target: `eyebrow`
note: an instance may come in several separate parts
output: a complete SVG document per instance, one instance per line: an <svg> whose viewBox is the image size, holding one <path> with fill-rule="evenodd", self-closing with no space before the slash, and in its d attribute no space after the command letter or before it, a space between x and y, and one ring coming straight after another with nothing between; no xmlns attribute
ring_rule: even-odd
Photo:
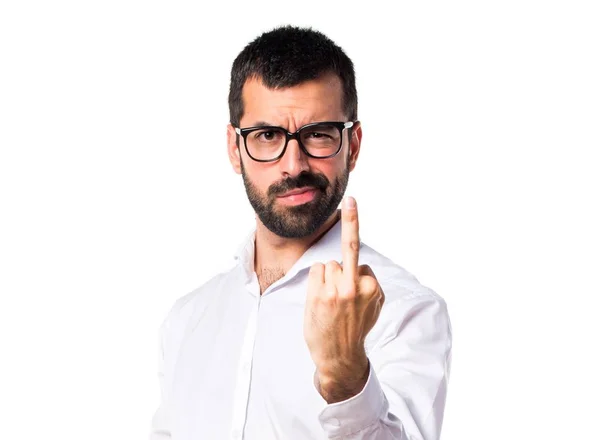
<svg viewBox="0 0 600 440"><path fill-rule="evenodd" d="M264 121L257 121L251 125L251 127L264 126L274 126L281 127L276 124Z"/></svg>
<svg viewBox="0 0 600 440"><path fill-rule="evenodd" d="M279 127L288 130L288 128L282 126L275 123L267 122L268 121L259 120L248 126L249 127L260 127L264 126ZM322 122L320 121L314 121L302 125L300 128L315 122Z"/></svg>

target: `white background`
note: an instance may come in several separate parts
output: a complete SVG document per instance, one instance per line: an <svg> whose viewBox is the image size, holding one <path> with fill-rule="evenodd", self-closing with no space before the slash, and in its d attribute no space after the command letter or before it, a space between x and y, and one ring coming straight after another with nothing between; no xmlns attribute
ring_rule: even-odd
<svg viewBox="0 0 600 440"><path fill-rule="evenodd" d="M364 136L361 155L347 191L358 199L362 240L399 263L447 300L454 332L453 364L442 440L599 438L599 255L600 39L598 11L593 1L403 2L391 8L382 2L212 2L115 1L3 1L0 7L0 434L3 439L146 439L158 396L156 369L158 328L173 302L226 267L254 220L240 177L232 172L226 156L227 97L231 62L247 42L278 24L313 25L342 46L355 63Z"/></svg>

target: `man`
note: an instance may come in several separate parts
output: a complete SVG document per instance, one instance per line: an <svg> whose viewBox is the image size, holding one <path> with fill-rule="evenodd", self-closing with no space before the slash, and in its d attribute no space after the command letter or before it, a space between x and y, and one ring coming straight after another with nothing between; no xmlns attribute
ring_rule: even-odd
<svg viewBox="0 0 600 440"><path fill-rule="evenodd" d="M176 302L162 326L160 368L162 400L153 420L151 439L244 439L248 440L345 438L352 439L439 439L450 364L451 330L445 302L403 269L360 241L357 201L350 197L343 199L349 175L357 163L363 130L357 119L357 100L353 63L339 47L318 31L286 26L265 33L246 46L233 63L229 99L231 122L227 129L229 159L235 172L241 174L249 200L256 213L256 228L238 252L236 265Z"/></svg>

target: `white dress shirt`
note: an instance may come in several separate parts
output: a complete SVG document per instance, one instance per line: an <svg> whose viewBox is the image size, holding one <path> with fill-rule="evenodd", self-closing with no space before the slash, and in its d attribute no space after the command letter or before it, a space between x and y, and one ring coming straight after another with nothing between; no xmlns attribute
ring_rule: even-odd
<svg viewBox="0 0 600 440"><path fill-rule="evenodd" d="M365 345L370 364L370 373L366 384L360 393L342 402L328 404L317 391L314 381L315 368L303 336L304 311L308 273L312 263L334 260L342 263L340 220L295 263L285 276L267 288L261 296L254 266L254 230L241 248L232 269L216 276L199 288L176 301L161 328L159 367L161 402L152 420L151 440L244 440L364 439L439 440L451 360L451 328L445 301L432 290L421 285L415 277L365 244L360 244L359 264L369 264L385 293L385 301L377 322L367 337Z"/></svg>

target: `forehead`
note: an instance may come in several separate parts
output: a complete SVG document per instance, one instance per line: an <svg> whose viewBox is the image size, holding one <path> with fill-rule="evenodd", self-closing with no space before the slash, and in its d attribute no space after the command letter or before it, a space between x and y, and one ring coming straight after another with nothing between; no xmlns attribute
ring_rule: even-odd
<svg viewBox="0 0 600 440"><path fill-rule="evenodd" d="M242 95L244 112L242 119L246 121L272 121L273 123L292 120L301 124L321 120L339 120L344 118L343 105L343 89L341 81L336 74L325 74L316 79L307 81L294 86L274 89L266 87L260 78L249 78L243 86Z"/></svg>

